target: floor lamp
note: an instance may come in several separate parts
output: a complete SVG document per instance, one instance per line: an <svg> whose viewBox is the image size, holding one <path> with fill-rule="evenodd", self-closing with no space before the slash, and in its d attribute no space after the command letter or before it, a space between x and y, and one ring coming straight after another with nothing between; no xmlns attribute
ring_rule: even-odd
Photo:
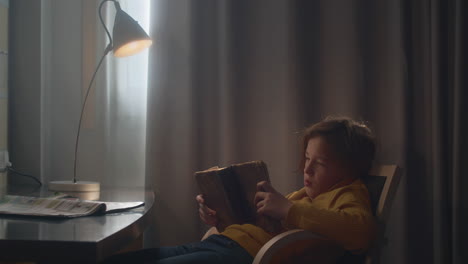
<svg viewBox="0 0 468 264"><path fill-rule="evenodd" d="M98 192L100 189L100 182L84 181L78 181L76 176L77 158L81 127L83 115L90 90L97 73L104 59L109 52L113 51L115 57L124 57L136 54L152 44L152 40L139 24L134 19L121 9L119 2L115 0L103 0L99 6L99 17L109 39L109 43L105 49L103 54L93 74L86 92L85 98L82 107L79 122L75 145L74 160L73 177L73 181L51 181L49 184L49 190L56 191L92 192ZM103 20L101 12L105 2L113 2L116 8L116 12L112 37Z"/></svg>

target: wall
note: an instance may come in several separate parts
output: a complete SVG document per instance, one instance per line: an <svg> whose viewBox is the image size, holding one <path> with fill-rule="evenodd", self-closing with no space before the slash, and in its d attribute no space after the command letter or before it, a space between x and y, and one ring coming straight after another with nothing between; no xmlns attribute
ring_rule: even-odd
<svg viewBox="0 0 468 264"><path fill-rule="evenodd" d="M7 80L8 72L8 7L8 1L2 0L4 1L0 1L0 194L4 193L6 186L6 173L7 172L3 171L6 165L4 162L7 151L8 128L7 124L8 96Z"/></svg>
<svg viewBox="0 0 468 264"><path fill-rule="evenodd" d="M81 102L75 98L82 97L82 25L84 20L82 16L82 1L66 0L57 1L49 0L32 1L24 0L16 0L11 3L10 14L11 43L13 43L11 51L10 94L10 137L9 141L10 153L10 158L16 170L35 176L45 183L51 180L71 180L73 171L73 152ZM15 176L11 177L12 182L30 183L30 181ZM94 158L92 153L88 159Z"/></svg>
<svg viewBox="0 0 468 264"><path fill-rule="evenodd" d="M39 11L41 7L41 1L13 1L10 5L10 43L17 43L10 46L10 78L9 82L10 88L10 98L9 115L18 117L9 121L9 139L10 159L16 169L20 169L26 173L38 175L40 171L40 121L41 117L40 112L40 101L36 99L41 97L41 16ZM13 177L12 182L18 181L16 177Z"/></svg>

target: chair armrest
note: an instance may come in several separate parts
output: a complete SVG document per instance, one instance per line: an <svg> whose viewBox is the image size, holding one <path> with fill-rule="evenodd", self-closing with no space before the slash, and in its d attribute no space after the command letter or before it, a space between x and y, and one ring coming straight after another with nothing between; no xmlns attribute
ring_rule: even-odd
<svg viewBox="0 0 468 264"><path fill-rule="evenodd" d="M324 237L312 232L300 229L294 229L277 235L271 239L264 245L262 247L255 257L253 263L254 264L268 264L271 260L275 253L280 249L294 242L301 240L305 240L322 238Z"/></svg>

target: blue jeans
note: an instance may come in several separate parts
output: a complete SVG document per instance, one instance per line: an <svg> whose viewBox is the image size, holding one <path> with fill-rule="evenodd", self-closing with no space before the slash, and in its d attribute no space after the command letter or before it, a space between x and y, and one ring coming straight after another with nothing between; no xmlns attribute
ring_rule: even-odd
<svg viewBox="0 0 468 264"><path fill-rule="evenodd" d="M138 251L121 254L113 256L103 262L115 264L122 263L129 263L174 264L196 264L200 263L207 264L216 264L220 263L225 264L251 264L253 260L252 256L236 242L222 235L212 235L203 241L172 247L165 247L145 249Z"/></svg>

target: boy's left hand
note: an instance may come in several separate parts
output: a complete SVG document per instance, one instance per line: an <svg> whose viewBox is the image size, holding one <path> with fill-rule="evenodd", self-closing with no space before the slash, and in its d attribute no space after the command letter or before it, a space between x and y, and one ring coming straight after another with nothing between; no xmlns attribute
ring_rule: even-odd
<svg viewBox="0 0 468 264"><path fill-rule="evenodd" d="M266 181L262 181L257 184L257 191L254 201L257 207L257 213L270 216L276 219L281 220L286 219L289 210L293 204L286 198L272 187L270 183Z"/></svg>

